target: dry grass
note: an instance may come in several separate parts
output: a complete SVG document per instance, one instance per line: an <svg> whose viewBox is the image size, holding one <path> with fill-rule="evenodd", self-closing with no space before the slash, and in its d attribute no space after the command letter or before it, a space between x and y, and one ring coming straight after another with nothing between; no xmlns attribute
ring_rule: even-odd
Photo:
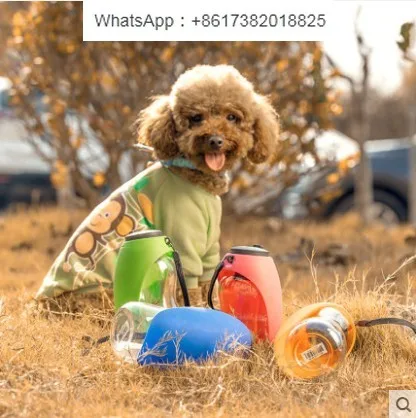
<svg viewBox="0 0 416 418"><path fill-rule="evenodd" d="M68 416L84 417L107 416L282 416L286 417L339 416L387 416L389 389L416 389L416 343L399 327L382 327L360 330L356 349L341 368L330 376L314 381L299 381L287 379L277 370L270 347L257 345L249 358L222 357L220 361L203 366L189 365L181 369L161 371L120 364L113 355L108 344L93 348L85 337L98 338L108 333L109 314L89 308L83 315L63 315L46 318L33 312L28 306L47 269L67 239L70 222L75 227L85 214L80 212L69 215L50 208L7 215L0 225L0 371L0 416ZM284 290L285 308L287 314L308 303L320 300L330 300L341 303L358 319L387 315L393 306L400 313L400 306L414 303L416 296L410 285L415 281L412 263L402 268L391 281L385 282L385 278L396 269L407 256L413 254L412 239L405 241L410 228L404 227L387 230L378 226L363 230L353 216L326 225L302 224L281 224L270 220L225 218L223 229L223 250L234 244L261 243L277 257L294 251L302 237L314 241L314 255L311 263L311 244L303 245L300 258L292 256L278 264ZM331 256L332 243L345 243L344 259L338 260Z"/></svg>

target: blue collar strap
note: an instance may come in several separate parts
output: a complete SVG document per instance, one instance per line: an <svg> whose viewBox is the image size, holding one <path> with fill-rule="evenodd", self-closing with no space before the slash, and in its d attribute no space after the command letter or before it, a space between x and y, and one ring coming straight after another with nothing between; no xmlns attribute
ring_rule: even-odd
<svg viewBox="0 0 416 418"><path fill-rule="evenodd" d="M186 168L194 170L198 170L197 169L193 163L189 160L184 158L178 157L180 158L176 158L169 160L162 161L162 165L165 167L177 167Z"/></svg>

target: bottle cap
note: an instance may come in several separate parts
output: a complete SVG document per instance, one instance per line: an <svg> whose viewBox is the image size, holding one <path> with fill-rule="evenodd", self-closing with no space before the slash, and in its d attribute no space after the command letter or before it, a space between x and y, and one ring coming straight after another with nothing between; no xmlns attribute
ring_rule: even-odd
<svg viewBox="0 0 416 418"><path fill-rule="evenodd" d="M252 245L254 246L235 246L231 248L230 253L233 254L253 255L260 256L269 256L269 251L260 246L256 245Z"/></svg>
<svg viewBox="0 0 416 418"><path fill-rule="evenodd" d="M159 230L147 230L143 231L137 231L130 234L126 236L125 241L130 241L139 239L143 238L158 237L163 236L163 233Z"/></svg>

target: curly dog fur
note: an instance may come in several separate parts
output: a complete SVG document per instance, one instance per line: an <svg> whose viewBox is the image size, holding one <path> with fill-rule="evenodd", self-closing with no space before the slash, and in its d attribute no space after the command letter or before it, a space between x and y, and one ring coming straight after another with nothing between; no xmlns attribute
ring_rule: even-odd
<svg viewBox="0 0 416 418"><path fill-rule="evenodd" d="M198 66L184 73L173 86L169 95L156 97L148 108L141 112L138 119L139 127L139 141L153 147L157 158L161 160L171 160L179 157L185 158L193 163L194 168L171 167L170 169L196 185L200 186L214 195L220 195L226 192L228 187L225 172L233 167L238 160L247 159L254 163L263 163L275 150L279 134L278 115L265 97L255 92L253 86L234 67L223 65L218 66ZM205 299L208 283L203 282L198 288L188 289L193 306L202 304ZM65 308L72 309L72 302L80 297L66 299L65 293L59 298ZM79 238L76 231L74 240ZM173 235L173 239L182 239ZM88 299L87 304L92 302Z"/></svg>
<svg viewBox="0 0 416 418"><path fill-rule="evenodd" d="M148 108L141 112L138 119L138 131L139 141L154 148L156 157L162 161L180 157L188 158L198 170L174 167L174 171L217 196L225 193L228 189L225 172L233 167L237 160L247 158L255 164L265 162L275 149L279 134L279 126L278 115L267 99L254 91L253 85L232 66L224 65L213 66L201 65L188 70L180 76L172 88L170 94L156 97ZM207 159L207 155L211 155L211 159ZM208 163L215 160L214 165Z"/></svg>

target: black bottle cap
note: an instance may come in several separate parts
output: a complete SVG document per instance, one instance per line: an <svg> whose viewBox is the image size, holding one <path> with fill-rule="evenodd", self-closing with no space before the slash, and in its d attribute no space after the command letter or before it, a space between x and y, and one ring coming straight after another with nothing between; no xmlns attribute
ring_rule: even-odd
<svg viewBox="0 0 416 418"><path fill-rule="evenodd" d="M158 237L163 236L163 233L159 230L146 230L142 231L137 231L130 234L126 236L125 241L130 241L139 239L143 238Z"/></svg>
<svg viewBox="0 0 416 418"><path fill-rule="evenodd" d="M255 255L258 256L269 256L269 251L265 249L259 245L254 245L252 246L235 246L231 248L230 253L235 254Z"/></svg>

